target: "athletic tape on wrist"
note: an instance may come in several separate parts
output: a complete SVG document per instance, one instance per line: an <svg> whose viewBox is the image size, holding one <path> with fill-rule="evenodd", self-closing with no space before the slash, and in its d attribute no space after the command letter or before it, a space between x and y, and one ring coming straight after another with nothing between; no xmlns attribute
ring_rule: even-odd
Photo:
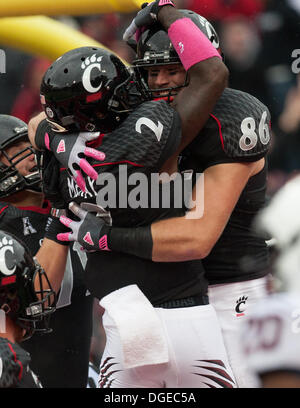
<svg viewBox="0 0 300 408"><path fill-rule="evenodd" d="M108 247L113 251L125 253L136 256L142 258L152 260L153 238L152 240L151 226L145 226L147 227L129 228L110 228L109 237L109 242Z"/></svg>
<svg viewBox="0 0 300 408"><path fill-rule="evenodd" d="M188 18L183 18L177 20L171 24L168 31L168 35L186 71L192 66L201 61L214 57L222 58L210 41L194 23Z"/></svg>

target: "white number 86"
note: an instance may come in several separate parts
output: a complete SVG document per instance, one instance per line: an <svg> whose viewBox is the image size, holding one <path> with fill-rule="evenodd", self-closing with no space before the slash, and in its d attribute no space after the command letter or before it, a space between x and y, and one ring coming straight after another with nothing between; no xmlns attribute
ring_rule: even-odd
<svg viewBox="0 0 300 408"><path fill-rule="evenodd" d="M256 145L259 137L260 141L264 145L268 144L270 140L270 133L268 124L266 122L267 117L267 113L268 112L264 111L259 124L258 134L257 136L256 129L256 125L255 121L253 117L248 117L243 120L241 124L242 136L240 139L239 144L241 150L246 151L253 149Z"/></svg>

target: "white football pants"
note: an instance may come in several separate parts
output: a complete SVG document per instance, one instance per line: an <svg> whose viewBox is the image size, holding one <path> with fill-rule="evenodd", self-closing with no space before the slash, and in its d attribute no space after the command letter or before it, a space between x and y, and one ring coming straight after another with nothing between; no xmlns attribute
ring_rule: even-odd
<svg viewBox="0 0 300 408"><path fill-rule="evenodd" d="M122 364L122 347L117 329L113 320L105 310L103 317L103 325L106 335L106 346L101 360L99 382L98 387L103 388L236 388L232 371L229 365L220 327L215 310L211 305L201 305L199 306L174 309L154 308L163 324L169 352L169 362L155 365L147 365L135 368L125 369Z"/></svg>
<svg viewBox="0 0 300 408"><path fill-rule="evenodd" d="M237 386L240 388L254 388L258 386L256 379L251 375L241 354L240 335L241 326L246 318L249 311L253 305L263 298L268 295L268 287L270 276L247 281L224 284L210 285L208 290L210 304L215 308L223 334L223 338L229 360L230 365L233 371Z"/></svg>

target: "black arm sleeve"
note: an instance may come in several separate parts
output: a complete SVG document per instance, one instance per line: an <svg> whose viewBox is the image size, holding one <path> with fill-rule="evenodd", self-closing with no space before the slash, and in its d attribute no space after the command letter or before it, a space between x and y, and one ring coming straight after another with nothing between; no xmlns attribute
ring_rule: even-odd
<svg viewBox="0 0 300 408"><path fill-rule="evenodd" d="M36 131L35 139L35 143L38 148L42 150L44 150L46 149L45 140L45 133L49 133L51 130L50 126L46 119L43 119L39 124Z"/></svg>

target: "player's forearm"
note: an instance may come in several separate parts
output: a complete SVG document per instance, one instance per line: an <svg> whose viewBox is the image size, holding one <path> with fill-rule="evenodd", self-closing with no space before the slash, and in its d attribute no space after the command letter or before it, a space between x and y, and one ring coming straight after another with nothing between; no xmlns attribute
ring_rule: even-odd
<svg viewBox="0 0 300 408"><path fill-rule="evenodd" d="M61 245L49 239L44 238L43 243L36 255L36 258L47 274L49 280L54 291L58 293L63 279L65 270L69 246Z"/></svg>
<svg viewBox="0 0 300 408"><path fill-rule="evenodd" d="M187 219L184 217L179 217L166 220L163 220L153 224L152 223L151 230L153 242L152 255L152 260L158 262L179 262L197 259L201 259L207 256L207 252L208 248L204 239L204 234L197 234L195 227L195 220L191 219Z"/></svg>
<svg viewBox="0 0 300 408"><path fill-rule="evenodd" d="M190 82L188 87L184 88L176 97L172 106L179 112L181 118L185 119L182 123L182 140L177 153L180 153L186 146L192 142L195 137L205 125L217 101L227 85L228 73L227 69L221 60L215 57L203 61L191 67L189 71Z"/></svg>
<svg viewBox="0 0 300 408"><path fill-rule="evenodd" d="M167 32L172 23L173 23L177 20L183 18L183 16L181 12L174 7L166 5L166 6L160 8L158 14L158 20L159 22L164 28Z"/></svg>
<svg viewBox="0 0 300 408"><path fill-rule="evenodd" d="M158 16L160 22L168 32L168 35L189 77L189 82L188 86L182 89L175 99L173 106L178 112L182 120L182 140L177 153L178 153L191 142L207 121L214 106L227 85L229 73L219 53L211 42L202 32L190 19L186 18L177 10L174 7L166 6L160 9Z"/></svg>
<svg viewBox="0 0 300 408"><path fill-rule="evenodd" d="M210 248L208 240L205 239L205 235L197 232L195 228L195 220L181 217L163 220L146 227L132 228L111 228L109 235L109 249L118 252L125 253L158 262L179 262L197 259L201 259L208 255Z"/></svg>

